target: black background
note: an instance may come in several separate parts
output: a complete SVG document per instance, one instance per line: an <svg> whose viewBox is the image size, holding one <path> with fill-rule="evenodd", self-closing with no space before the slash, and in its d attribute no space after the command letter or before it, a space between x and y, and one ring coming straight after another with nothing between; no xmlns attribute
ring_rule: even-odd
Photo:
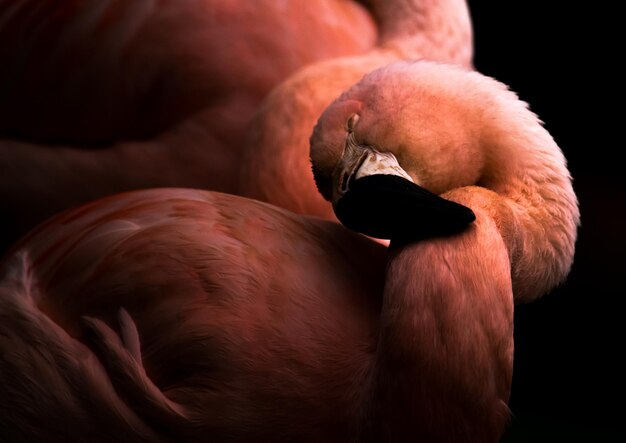
<svg viewBox="0 0 626 443"><path fill-rule="evenodd" d="M618 84L611 78L617 70L613 63L616 58L624 58L624 51L612 47L610 14L598 3L547 0L505 1L486 1L470 0L475 33L475 69L509 85L540 117L567 157L582 213L574 266L566 283L545 297L528 305L517 306L515 316L515 360L513 389L510 404L514 417L512 426L503 441L588 441L592 442L625 441L623 400L626 369L621 360L626 350L623 339L624 314L620 307L626 292L623 287L626 244L626 173L617 153L624 150L624 141L611 120L619 113Z"/></svg>

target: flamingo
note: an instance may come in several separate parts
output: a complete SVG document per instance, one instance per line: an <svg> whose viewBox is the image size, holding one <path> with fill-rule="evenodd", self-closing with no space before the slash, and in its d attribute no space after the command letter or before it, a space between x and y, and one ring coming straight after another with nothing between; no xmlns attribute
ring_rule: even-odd
<svg viewBox="0 0 626 443"><path fill-rule="evenodd" d="M513 353L513 304L536 299L565 278L572 262L579 213L564 158L553 139L526 105L498 81L459 67L422 61L395 63L367 75L323 112L310 141L316 185L345 225L364 234L392 239L389 249L340 225L237 196L189 189L152 189L115 195L54 217L22 239L1 264L0 307L0 431L12 441L68 439L75 441L368 441L497 442L507 424Z"/></svg>
<svg viewBox="0 0 626 443"><path fill-rule="evenodd" d="M309 137L321 113L336 97L360 80L367 73L397 60L425 59L471 67L473 50L471 17L465 0L370 0L370 4L377 18L380 31L377 44L365 54L330 59L304 67L281 83L265 98L252 123L240 175L239 194L274 204L298 213L336 220L331 205L317 192L309 162Z"/></svg>
<svg viewBox="0 0 626 443"><path fill-rule="evenodd" d="M326 58L361 53L372 47L378 32L371 12L355 1L337 0L226 0L193 0L178 2L163 0L137 0L130 2L115 0L0 0L0 185L2 242L8 245L44 219L61 210L119 191L158 186L186 186L236 192L244 132L261 100L277 84L300 67Z"/></svg>

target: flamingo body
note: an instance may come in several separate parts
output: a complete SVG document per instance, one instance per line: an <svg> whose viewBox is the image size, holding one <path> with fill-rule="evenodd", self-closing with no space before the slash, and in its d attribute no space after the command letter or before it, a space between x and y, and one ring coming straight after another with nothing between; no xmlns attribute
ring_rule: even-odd
<svg viewBox="0 0 626 443"><path fill-rule="evenodd" d="M375 344L377 317L382 289L385 248L338 225L300 217L268 205L225 194L189 190L157 189L112 197L60 215L33 232L16 246L15 252L25 257L32 283L29 309L53 321L64 333L54 345L88 355L79 342L89 343L81 317L95 317L115 326L119 307L126 309L135 322L141 342L141 358L148 377L173 402L183 405L185 417L171 428L192 441L202 441L207 434L215 441L292 441L347 441L358 426L359 410ZM70 402L86 394L68 389L66 402L45 412L33 423L14 413L26 405L3 401L2 417L10 417L14 423L2 422L0 429L10 427L11 436L39 427L38 433L50 428ZM19 350L3 348L3 374L8 374L19 357ZM3 333L17 326L4 300ZM36 380L22 379L17 383L26 391L33 392ZM160 427L150 415L139 415L150 428ZM5 262L3 271L6 277L18 263ZM106 377L92 381L105 387L109 383ZM134 408L132 398L122 398ZM126 440L134 433L127 429Z"/></svg>
<svg viewBox="0 0 626 443"><path fill-rule="evenodd" d="M352 1L319 0L313 1L229 1L195 0L175 3L161 0L141 0L130 3L116 0L95 1L47 0L43 2L1 2L0 7L0 36L4 42L0 56L4 68L0 76L3 92L0 110L0 133L15 138L76 145L102 144L131 139L144 139L164 132L182 120L203 110L213 116L205 121L209 130L234 145L233 140L258 103L271 88L300 67L321 59L366 51L373 44L377 32L367 11Z"/></svg>
<svg viewBox="0 0 626 443"><path fill-rule="evenodd" d="M152 187L182 186L236 192L246 130L261 100L276 85L300 67L326 58L362 53L372 46L378 34L370 13L354 1L198 0L175 2L160 0L119 1L115 0L56 0L12 2L0 1L0 147L0 217L3 221L2 241L6 246L44 219L64 209L117 192Z"/></svg>

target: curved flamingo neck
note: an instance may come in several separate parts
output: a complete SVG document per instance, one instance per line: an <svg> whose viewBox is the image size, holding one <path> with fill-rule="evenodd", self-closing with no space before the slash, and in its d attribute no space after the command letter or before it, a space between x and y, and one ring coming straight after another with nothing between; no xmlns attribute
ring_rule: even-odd
<svg viewBox="0 0 626 443"><path fill-rule="evenodd" d="M381 316L381 327L376 355L367 421L370 425L366 433L372 441L408 441L412 438L419 441L496 442L508 420L507 403L512 373L513 342L512 327L513 301L507 251L492 219L479 208L476 222L464 232L453 237L432 239L400 247L391 244Z"/></svg>
<svg viewBox="0 0 626 443"><path fill-rule="evenodd" d="M379 24L379 39L381 47L393 50L401 58L413 58L417 57L467 66L471 66L473 49L471 17L465 0L401 0L392 2L387 0L370 0L369 3L375 17Z"/></svg>
<svg viewBox="0 0 626 443"><path fill-rule="evenodd" d="M485 158L486 164L479 184L499 194L497 208L492 207L510 253L514 291L517 301L529 301L545 293L562 281L569 271L573 260L576 232L580 216L577 201L563 154L549 133L538 122L538 118L511 92L507 91L501 97L502 102L488 111L484 118L491 123L483 128L481 145L486 147Z"/></svg>

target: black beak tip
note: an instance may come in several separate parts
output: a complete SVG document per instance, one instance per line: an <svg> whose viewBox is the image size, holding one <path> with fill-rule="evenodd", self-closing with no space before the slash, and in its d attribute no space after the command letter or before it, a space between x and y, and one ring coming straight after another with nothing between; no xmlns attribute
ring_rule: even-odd
<svg viewBox="0 0 626 443"><path fill-rule="evenodd" d="M476 219L474 212L469 208L441 197L401 177L392 175L371 175L352 182L350 189L335 205L335 212L339 220L350 229L372 237L402 241L408 241L454 234L463 230Z"/></svg>

